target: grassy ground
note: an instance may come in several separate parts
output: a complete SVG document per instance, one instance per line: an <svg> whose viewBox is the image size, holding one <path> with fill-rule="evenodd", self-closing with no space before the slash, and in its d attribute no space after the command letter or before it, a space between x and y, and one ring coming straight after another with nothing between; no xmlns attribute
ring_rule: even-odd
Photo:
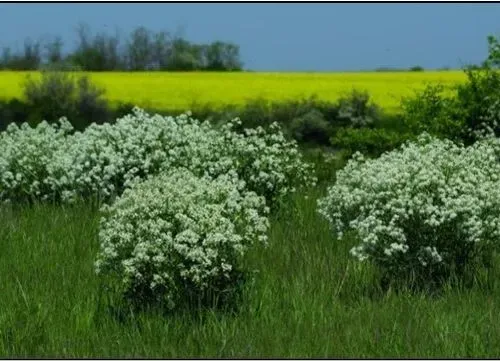
<svg viewBox="0 0 500 361"><path fill-rule="evenodd" d="M269 248L256 250L248 258L249 265L260 270L253 283L246 288L240 309L234 313L219 311L202 311L164 316L151 311L121 314L113 311L113 300L108 298L93 273L93 263L97 250L98 213L87 205L60 207L45 205L16 209L2 208L0 234L1 249L0 258L0 357L66 357L117 358L130 357L183 358L205 357L255 358L388 357L448 358L497 357L500 353L500 314L496 311L500 305L499 269L494 269L489 287L476 287L466 290L447 289L439 296L381 291L374 281L376 274L369 264L359 264L347 254L354 240L335 241L326 224L316 212L316 198L326 192L323 185L306 192L290 197L281 211L273 216Z"/></svg>
<svg viewBox="0 0 500 361"><path fill-rule="evenodd" d="M415 89L421 88L427 83L442 82L447 86L466 79L462 71L405 72L383 73L374 72L358 73L193 73L163 73L153 72L121 73L117 72L103 73L90 73L95 83L106 88L106 96L113 106L120 102L130 102L140 106L163 110L192 109L195 104L210 104L214 106L232 104L243 104L250 99L261 98L273 100L296 99L316 95L321 99L333 101L352 89L368 90L376 103L390 111L397 110L402 96L411 95ZM1 87L0 98L22 97L21 85L28 72L12 72L2 71L0 75L0 84L5 85Z"/></svg>

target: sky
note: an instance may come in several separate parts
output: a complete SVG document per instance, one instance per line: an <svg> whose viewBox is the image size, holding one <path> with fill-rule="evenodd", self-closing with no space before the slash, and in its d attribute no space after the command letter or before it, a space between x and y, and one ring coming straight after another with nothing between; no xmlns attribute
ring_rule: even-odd
<svg viewBox="0 0 500 361"><path fill-rule="evenodd" d="M467 64L482 62L487 55L486 37L490 34L500 36L500 4L490 3L477 4L415 3L385 4L337 3L296 4L246 3L223 4L165 3L133 4L122 3L6 4L0 4L0 47L8 46L21 48L25 38L37 39L45 36L60 35L71 50L76 39L75 27L80 23L86 23L94 33L104 31L113 34L116 29L126 34L140 25L154 31L164 30L181 34L192 42L206 43L217 40L233 42L240 46L240 52L245 68L257 71L342 71L370 70L381 67L407 68L416 64L428 69L446 67L459 68Z"/></svg>

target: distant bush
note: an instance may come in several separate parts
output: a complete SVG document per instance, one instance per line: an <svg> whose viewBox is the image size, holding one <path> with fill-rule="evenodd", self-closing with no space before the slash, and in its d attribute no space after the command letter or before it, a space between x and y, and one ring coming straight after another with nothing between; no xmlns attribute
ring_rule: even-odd
<svg viewBox="0 0 500 361"><path fill-rule="evenodd" d="M328 144L329 140L329 134L331 131L331 127L323 115L319 110L312 110L301 116L292 119L290 125L290 130L294 138L295 139L300 142L309 142L319 144Z"/></svg>
<svg viewBox="0 0 500 361"><path fill-rule="evenodd" d="M236 173L225 174L215 179L205 177L199 178L187 170L177 169L137 184L130 188L110 206L104 208L104 216L101 222L99 236L101 248L96 264L97 272L115 279L121 293L137 304L158 303L172 309L191 299L202 300L207 291L219 295L231 290L237 283L243 256L256 243L266 243L268 223L264 198L246 190L245 183L239 180Z"/></svg>
<svg viewBox="0 0 500 361"><path fill-rule="evenodd" d="M419 91L412 97L404 98L401 103L403 120L407 126L416 134L423 131L442 138L446 138L471 144L478 139L478 134L482 134L487 129L495 134L500 136L500 127L498 126L500 119L494 109L500 100L500 74L495 70L485 67L468 67L465 71L467 78L465 82L452 87L453 93L446 95L444 85L438 84L429 85L424 89Z"/></svg>
<svg viewBox="0 0 500 361"><path fill-rule="evenodd" d="M414 72L420 72L424 71L424 68L421 66L413 66L409 68L409 71Z"/></svg>
<svg viewBox="0 0 500 361"><path fill-rule="evenodd" d="M223 124L237 116L241 121L240 129L247 127L253 128L259 126L268 126L275 122L279 123L284 128L285 132L299 142L307 141L316 142L319 144L325 144L331 133L332 129L342 126L347 121L338 119L338 104L321 100L313 96L305 99L295 100L271 101L264 99L253 99L240 106L226 106L221 109L215 110L212 106L196 104L192 107L193 111L193 115L200 119L207 119L218 124Z"/></svg>
<svg viewBox="0 0 500 361"><path fill-rule="evenodd" d="M482 123L476 130L474 133L474 137L477 139L490 136L499 136L500 132L500 98L489 105L485 113L481 118Z"/></svg>
<svg viewBox="0 0 500 361"><path fill-rule="evenodd" d="M351 155L356 152L360 152L366 155L377 156L384 152L392 150L404 143L407 140L411 138L411 135L407 133L403 133L398 130L379 128L372 129L368 128L340 128L331 139L331 143L335 148L339 148L347 152L347 155Z"/></svg>
<svg viewBox="0 0 500 361"><path fill-rule="evenodd" d="M472 65L464 68L467 80L452 87L453 94L448 95L444 94L445 89L443 85L429 85L423 90L418 92L414 97L404 98L402 102L403 118L407 125L415 132L425 131L439 137L444 137L470 144L476 141L486 131L500 136L499 118L495 109L500 101L500 74L496 67L500 62L500 46L497 39L493 37L488 37L489 49L488 59L480 65Z"/></svg>
<svg viewBox="0 0 500 361"><path fill-rule="evenodd" d="M498 138L481 141L470 147L459 146L448 140L438 140L427 135L419 137L418 142L405 144L401 149L386 153L377 159L369 160L358 154L337 175L336 184L329 188L327 196L319 201L319 211L328 220L339 239L349 231L361 242L350 251L360 261L367 259L379 266L387 280L409 282L410 286L420 287L437 286L453 275L460 278L470 276L469 270L486 265L491 261L492 252L500 246L500 189L499 184L500 164L498 160L500 145Z"/></svg>
<svg viewBox="0 0 500 361"><path fill-rule="evenodd" d="M425 132L441 138L447 138L455 140L459 140L462 138L465 125L464 119L456 112L459 110L457 99L451 95L446 95L444 86L440 84L429 84L423 90L419 90L415 92L414 96L403 98L401 103L402 113L402 121L412 134L418 134Z"/></svg>
<svg viewBox="0 0 500 361"><path fill-rule="evenodd" d="M23 86L23 93L30 110L29 116L27 120L30 124L35 125L42 120L46 120L50 122L54 121L63 116L67 117L77 130L82 130L91 123L103 123L109 118L107 102L103 98L104 90L92 84L87 75L76 76L66 72L42 72L40 79L35 79L28 75Z"/></svg>
<svg viewBox="0 0 500 361"><path fill-rule="evenodd" d="M467 81L457 86L457 108L456 112L465 124L464 141L469 144L477 139L476 133L486 128L491 128L496 135L500 136L500 127L494 123L499 120L492 116L491 112L496 103L500 101L500 73L487 65L480 68L469 68L465 69Z"/></svg>
<svg viewBox="0 0 500 361"><path fill-rule="evenodd" d="M366 91L352 90L349 94L342 97L338 100L339 110L338 116L340 120L346 121L351 127L364 127L373 125L380 115L380 111L379 107L370 101L370 94Z"/></svg>
<svg viewBox="0 0 500 361"><path fill-rule="evenodd" d="M224 122L237 116L241 119L242 127L253 127L269 125L274 122L281 124L288 134L298 141L315 143L321 145L328 144L328 140L334 131L343 127L373 127L385 117L380 107L373 103L368 92L364 91L353 90L352 92L345 95L335 102L321 100L314 96L299 100L271 101L263 99L254 99L239 107L229 106L211 114L202 106L200 111L194 107L193 114L200 118L207 114L212 121L218 120Z"/></svg>
<svg viewBox="0 0 500 361"><path fill-rule="evenodd" d="M26 122L29 113L28 106L25 102L15 98L8 100L0 100L0 131L4 131L9 124L20 124Z"/></svg>
<svg viewBox="0 0 500 361"><path fill-rule="evenodd" d="M389 67L379 67L375 69L375 72L404 72L408 70L403 68Z"/></svg>

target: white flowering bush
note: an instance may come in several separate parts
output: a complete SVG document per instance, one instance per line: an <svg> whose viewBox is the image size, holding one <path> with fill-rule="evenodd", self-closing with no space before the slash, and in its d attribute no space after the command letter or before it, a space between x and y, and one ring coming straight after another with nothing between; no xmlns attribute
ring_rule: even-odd
<svg viewBox="0 0 500 361"><path fill-rule="evenodd" d="M235 126L242 125L238 118L223 126L225 143L224 147L232 160L232 166L245 181L250 189L255 191L260 195L264 195L271 204L285 194L296 192L297 188L314 186L317 181L312 165L308 164L304 161L295 141L287 141L278 123L272 123L268 132L260 126L254 129L244 129L241 134L232 130Z"/></svg>
<svg viewBox="0 0 500 361"><path fill-rule="evenodd" d="M120 196L112 205L104 207L104 215L101 221L99 236L101 246L96 265L97 273L115 277L121 282L124 292L137 299L154 298L174 308L188 291L202 292L223 280L231 284L233 272L239 268L241 258L250 247L257 243L266 243L266 233L268 226L267 211L264 198L246 190L245 183L238 179L236 172L230 172L215 179L197 176L187 170L180 168L166 174L162 174L142 182L135 183Z"/></svg>
<svg viewBox="0 0 500 361"><path fill-rule="evenodd" d="M406 144L399 149L382 155L379 159L368 160L358 153L337 175L336 184L330 187L326 196L318 201L319 211L329 222L339 238L346 232L351 231L358 236L360 243L351 249L351 253L360 260L371 259L393 277L404 275L440 277L449 275L451 271L463 271L468 264L492 252L492 247L498 246L500 241L500 149L498 139L483 140L469 147L459 146L448 140L438 140L423 134L417 142Z"/></svg>
<svg viewBox="0 0 500 361"><path fill-rule="evenodd" d="M282 195L294 191L297 186L310 185L315 181L311 167L304 162L295 142L287 142L277 125L271 126L271 133L261 128L246 130L243 134L233 131L234 125L240 122L236 119L219 129L206 122L200 122L186 114L175 117L151 116L140 109L135 107L134 113L117 120L116 124L92 125L82 133L76 133L55 155L55 160L50 166L51 182L57 185L66 200L82 197L97 196L104 199L121 194L124 189L135 181L179 167L189 168L197 175L208 175L214 177L232 171L237 172L242 179L246 181L248 188L264 196L271 202Z"/></svg>
<svg viewBox="0 0 500 361"><path fill-rule="evenodd" d="M49 168L54 162L54 154L65 144L67 135L73 129L71 125L65 118L61 118L57 124L50 124L45 121L41 122L35 127L30 127L26 122L20 126L11 123L4 132L0 133L0 201L15 201L41 199L49 199L55 196L56 186L52 183Z"/></svg>

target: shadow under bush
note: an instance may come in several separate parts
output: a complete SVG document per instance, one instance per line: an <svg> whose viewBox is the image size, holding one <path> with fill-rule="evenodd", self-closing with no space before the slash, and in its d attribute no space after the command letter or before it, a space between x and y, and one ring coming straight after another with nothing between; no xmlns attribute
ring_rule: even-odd
<svg viewBox="0 0 500 361"><path fill-rule="evenodd" d="M100 311L108 314L120 322L128 322L135 313L154 312L166 317L176 314L210 311L221 312L225 314L238 314L245 301L245 295L253 274L249 272L233 271L230 279L220 279L212 284L210 288L200 292L194 285L184 284L183 289L179 292L180 296L176 301L177 306L171 309L167 298L163 298L161 292L152 293L147 287L140 287L126 292L122 292L120 285L109 280L101 283L99 290L99 303Z"/></svg>

